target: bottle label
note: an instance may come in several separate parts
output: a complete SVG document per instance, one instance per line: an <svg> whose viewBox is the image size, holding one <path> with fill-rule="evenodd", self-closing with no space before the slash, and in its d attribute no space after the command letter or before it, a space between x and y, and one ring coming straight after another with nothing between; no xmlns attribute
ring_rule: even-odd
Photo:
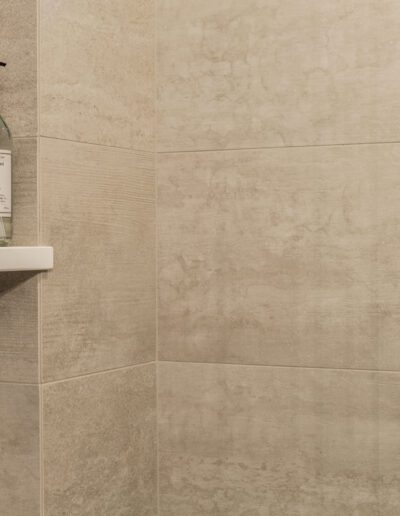
<svg viewBox="0 0 400 516"><path fill-rule="evenodd" d="M11 160L11 153L7 151L0 150L0 216L7 217L11 217L12 195L12 191Z"/></svg>

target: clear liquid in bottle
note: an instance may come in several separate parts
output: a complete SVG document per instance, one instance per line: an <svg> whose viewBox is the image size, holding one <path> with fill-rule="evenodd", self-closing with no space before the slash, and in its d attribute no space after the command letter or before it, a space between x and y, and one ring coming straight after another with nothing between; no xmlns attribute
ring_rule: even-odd
<svg viewBox="0 0 400 516"><path fill-rule="evenodd" d="M4 120L0 116L0 246L6 246L10 243L12 235L12 154L12 141L10 132Z"/></svg>

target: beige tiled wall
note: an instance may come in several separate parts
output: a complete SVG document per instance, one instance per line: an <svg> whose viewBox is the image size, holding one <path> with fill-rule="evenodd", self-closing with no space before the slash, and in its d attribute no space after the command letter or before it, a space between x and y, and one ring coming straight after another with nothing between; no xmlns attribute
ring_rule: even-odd
<svg viewBox="0 0 400 516"><path fill-rule="evenodd" d="M399 160L397 31L400 9L396 1L239 0L211 1L158 0L158 244L159 306L160 516L181 516L292 514L308 516L397 514L399 441L397 429L397 404L400 362L398 348L398 196L397 164ZM154 516L156 512L155 355L154 28L154 0L72 1L0 0L6 22L2 26L2 56L9 64L0 79L0 108L15 135L15 244L53 244L56 254L56 270L42 276L8 275L0 277L0 444L3 461L0 501L4 516L49 514Z"/></svg>
<svg viewBox="0 0 400 516"><path fill-rule="evenodd" d="M397 429L396 395L400 376L398 278L399 216L400 184L397 171L400 154L398 123L398 84L400 76L395 41L400 12L397 1L231 0L225 2L158 0L158 203L159 357L160 435L160 516L252 515L395 515L399 496L397 474L400 445Z"/></svg>

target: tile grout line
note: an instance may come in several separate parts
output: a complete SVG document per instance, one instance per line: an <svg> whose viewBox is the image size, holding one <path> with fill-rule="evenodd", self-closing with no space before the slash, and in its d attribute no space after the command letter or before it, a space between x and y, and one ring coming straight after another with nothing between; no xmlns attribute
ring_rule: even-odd
<svg viewBox="0 0 400 516"><path fill-rule="evenodd" d="M131 147L118 146L94 142L78 140L71 139L39 134L38 137L43 139L47 139L67 142L80 144L93 146L107 148L127 151L146 154L150 156L154 156L154 150L142 149Z"/></svg>
<svg viewBox="0 0 400 516"><path fill-rule="evenodd" d="M44 492L45 494L44 475L44 417L44 395L43 384L39 384L39 448L39 454L40 460L39 469L40 481L39 479L40 493L40 510L41 516L44 516L45 512L45 499Z"/></svg>
<svg viewBox="0 0 400 516"><path fill-rule="evenodd" d="M155 310L155 327L156 331L155 352L156 357L155 366L155 378L156 398L155 402L156 418L156 510L156 515L160 516L160 453L159 410L160 406L159 399L159 328L158 320L159 320L158 278L158 248L159 244L158 229L159 212L158 207L158 126L159 128L158 119L158 50L158 5L156 1L154 4L154 141L155 189L155 279L156 289L155 293L156 297Z"/></svg>
<svg viewBox="0 0 400 516"><path fill-rule="evenodd" d="M199 365L222 366L251 367L263 368L292 369L317 370L322 371L337 371L357 373L389 373L400 374L400 370L380 369L346 368L339 368L320 366L291 365L273 364L236 363L224 362L185 361L174 360L159 360L158 364L178 364Z"/></svg>
<svg viewBox="0 0 400 516"><path fill-rule="evenodd" d="M44 382L22 382L16 381L0 380L0 384L8 385L29 386L44 386L66 382L104 374L110 374L114 372L127 370L154 364L157 366L161 364L179 364L198 365L221 366L246 367L269 368L314 370L327 371L359 372L372 373L389 373L400 374L400 370L388 369L347 368L320 366L292 365L274 364L239 363L229 362L216 362L194 361L170 360L163 360L161 359L114 368L97 371L80 375Z"/></svg>
<svg viewBox="0 0 400 516"><path fill-rule="evenodd" d="M150 360L152 361L143 362L109 369L101 370L79 375L75 376L58 379L56 380L32 382L24 382L16 381L0 380L0 384L8 385L29 386L44 386L71 381L104 374L111 374L111 373L140 367L148 365L155 364L155 360Z"/></svg>
<svg viewBox="0 0 400 516"><path fill-rule="evenodd" d="M45 516L45 500L44 469L44 406L42 380L43 378L43 361L42 338L42 275L39 275L37 283L37 293L38 305L37 309L38 331L38 369L37 373L38 377L39 415L39 510L41 516ZM36 100L36 121L37 125L36 130L36 193L37 239L37 243L42 244L41 197L41 175L40 160L41 156L40 133L41 85L40 75L41 71L40 63L41 59L41 0L37 0L36 5L36 79L37 83Z"/></svg>
<svg viewBox="0 0 400 516"><path fill-rule="evenodd" d="M45 139L61 141L66 142L87 145L119 150L128 151L135 153L142 153L151 156L155 155L155 151L151 150L134 148L135 147L126 147L110 145L101 143L85 141L77 140L46 135L37 134L30 136L13 136L14 141L15 140Z"/></svg>
<svg viewBox="0 0 400 516"><path fill-rule="evenodd" d="M350 142L334 143L320 144L288 145L266 146L254 147L232 148L197 149L162 151L158 151L158 154L166 155L173 154L207 153L239 152L268 150L285 149L305 149L333 147L361 146L376 145L395 145L400 144L400 141L375 141L373 142Z"/></svg>
<svg viewBox="0 0 400 516"><path fill-rule="evenodd" d="M38 386L41 384L38 382L24 382L16 381L0 380L0 385L7 385L26 386Z"/></svg>
<svg viewBox="0 0 400 516"><path fill-rule="evenodd" d="M156 154L160 155L179 154L207 153L241 152L286 149L304 149L321 148L357 146L396 145L400 144L399 140L388 141L354 142L328 143L324 144L285 145L235 148L221 148L199 149L177 150L162 151L119 146L112 145L94 142L77 140L46 135L36 134L38 135L16 136L13 137L14 140L41 139L47 139L100 147L112 149L122 150L146 154L152 156Z"/></svg>
<svg viewBox="0 0 400 516"><path fill-rule="evenodd" d="M155 360L150 360L152 361L143 362L114 368L97 371L75 376L60 379L41 382L40 385L44 386L56 384L87 378L104 374L111 374L113 373L145 366L155 364Z"/></svg>

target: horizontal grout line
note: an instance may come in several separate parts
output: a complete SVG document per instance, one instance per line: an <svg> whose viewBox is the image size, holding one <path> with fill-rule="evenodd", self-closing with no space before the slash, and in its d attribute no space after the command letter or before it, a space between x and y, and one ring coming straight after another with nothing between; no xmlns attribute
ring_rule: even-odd
<svg viewBox="0 0 400 516"><path fill-rule="evenodd" d="M103 144L95 142L91 142L78 140L73 140L65 138L62 138L44 135L40 135L37 137L48 139L68 142L95 146L115 149L135 152L144 153L151 155L155 155L155 150L148 150L129 147L111 145Z"/></svg>
<svg viewBox="0 0 400 516"><path fill-rule="evenodd" d="M152 360L152 361L140 363L114 368L97 371L89 373L55 380L46 382L38 383L11 381L0 380L0 384L9 385L32 386L41 386L62 383L89 377L132 369L154 364L154 365L163 364L178 364L199 365L222 366L249 367L265 368L270 369L274 368L279 369L292 369L319 370L361 373L394 373L400 374L400 370L380 369L352 368L338 368L322 366L291 365L273 364L238 363L230 362L215 362L171 360Z"/></svg>
<svg viewBox="0 0 400 516"><path fill-rule="evenodd" d="M267 146L254 147L232 148L197 149L162 151L157 151L155 147L153 150L111 145L94 142L75 140L45 135L33 135L31 136L14 136L13 140L36 139L43 138L74 143L97 146L106 148L110 148L148 154L150 155L159 154L180 154L210 152L210 153L227 152L241 152L262 150L281 149L315 148L337 147L348 146L388 145L393 145L400 144L399 140L389 141L353 142L332 143L324 144L287 145Z"/></svg>
<svg viewBox="0 0 400 516"><path fill-rule="evenodd" d="M153 360L146 362L140 363L114 368L107 369L103 370L75 376L44 382L31 383L29 382L7 381L0 380L0 384L22 385L31 386L39 386L60 383L88 377L111 373L144 366L157 363Z"/></svg>
<svg viewBox="0 0 400 516"><path fill-rule="evenodd" d="M14 381L0 380L0 385L3 384L8 385L33 386L40 386L40 384L39 382L35 383L25 382Z"/></svg>
<svg viewBox="0 0 400 516"><path fill-rule="evenodd" d="M156 153L155 149L151 150L141 149L136 148L103 144L95 142L91 142L78 140L74 140L66 138L55 137L46 135L38 135L32 136L14 136L13 138L14 140L33 139L45 138L46 139L62 141L81 144L90 145L107 148L130 151L135 152L148 154L150 157Z"/></svg>
<svg viewBox="0 0 400 516"><path fill-rule="evenodd" d="M42 386L56 384L71 381L94 376L98 376L103 374L107 374L115 372L118 372L130 369L141 367L148 365L155 364L155 360L146 362L140 363L114 368L102 370L80 375L59 379L41 383Z"/></svg>
<svg viewBox="0 0 400 516"><path fill-rule="evenodd" d="M383 145L389 145L400 144L400 141L380 141L376 142L356 142L342 143L320 144L295 145L277 146L248 147L238 148L229 148L207 149L180 150L174 151L156 151L157 154L178 154L210 152L216 153L221 152L241 152L262 150L281 149L313 148L317 148L351 146Z"/></svg>
<svg viewBox="0 0 400 516"><path fill-rule="evenodd" d="M312 366L271 364L236 363L222 362L204 362L200 361L196 362L190 361L168 360L159 360L158 363L175 364L203 365L224 366L251 367L266 368L289 369L321 370L335 371L352 372L387 373L400 373L400 370L374 369L352 368L337 368L321 366Z"/></svg>

